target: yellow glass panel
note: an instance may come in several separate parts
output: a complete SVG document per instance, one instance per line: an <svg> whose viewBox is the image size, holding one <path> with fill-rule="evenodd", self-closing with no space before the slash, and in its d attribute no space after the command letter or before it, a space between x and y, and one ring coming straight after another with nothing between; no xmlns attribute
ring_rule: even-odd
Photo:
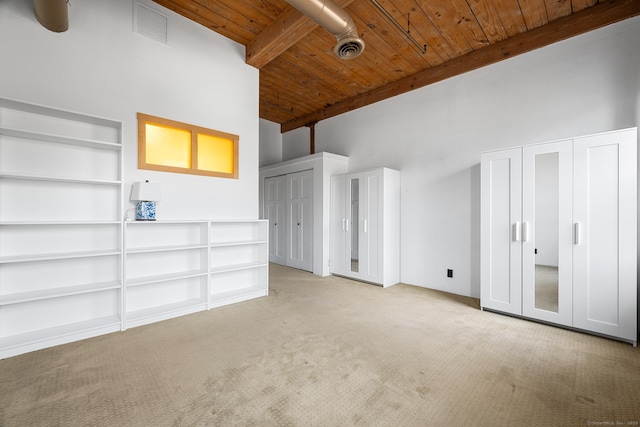
<svg viewBox="0 0 640 427"><path fill-rule="evenodd" d="M234 141L231 139L204 134L197 134L198 154L198 170L226 173L234 173Z"/></svg>
<svg viewBox="0 0 640 427"><path fill-rule="evenodd" d="M191 168L191 132L186 130L146 123L146 162L150 164L186 168Z"/></svg>

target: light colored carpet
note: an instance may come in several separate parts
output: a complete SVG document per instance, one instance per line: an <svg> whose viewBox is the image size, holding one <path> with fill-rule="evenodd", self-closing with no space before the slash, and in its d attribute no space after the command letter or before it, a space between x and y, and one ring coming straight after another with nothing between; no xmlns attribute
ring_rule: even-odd
<svg viewBox="0 0 640 427"><path fill-rule="evenodd" d="M477 300L401 284L386 289L335 277L320 278L309 273L271 265L271 296L125 331L26 354L0 361L0 424L4 426L471 426L585 426L608 422L635 426L640 419L640 351L631 345L480 310Z"/></svg>

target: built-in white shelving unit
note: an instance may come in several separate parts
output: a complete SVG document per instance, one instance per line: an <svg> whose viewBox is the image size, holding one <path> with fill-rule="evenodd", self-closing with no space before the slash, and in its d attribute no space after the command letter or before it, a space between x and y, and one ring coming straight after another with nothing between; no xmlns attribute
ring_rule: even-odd
<svg viewBox="0 0 640 427"><path fill-rule="evenodd" d="M125 327L132 327L228 304L268 295L268 261L267 220L229 220L225 221L183 221L125 222L125 272L126 296L125 300L126 314Z"/></svg>
<svg viewBox="0 0 640 427"><path fill-rule="evenodd" d="M125 329L253 298L268 295L268 224L266 220L123 221L122 124L118 121L0 98L0 359L39 349Z"/></svg>
<svg viewBox="0 0 640 427"><path fill-rule="evenodd" d="M220 306L262 296L268 295L268 220L230 220L228 221L211 221L210 226L210 271L209 308Z"/></svg>
<svg viewBox="0 0 640 427"><path fill-rule="evenodd" d="M6 357L46 347L119 330L122 322L121 300L122 228L121 216L122 206L122 122L0 98L0 357Z"/></svg>
<svg viewBox="0 0 640 427"><path fill-rule="evenodd" d="M125 280L126 290L125 307L126 316L125 327L132 327L207 309L208 241L208 221L136 221L125 223Z"/></svg>

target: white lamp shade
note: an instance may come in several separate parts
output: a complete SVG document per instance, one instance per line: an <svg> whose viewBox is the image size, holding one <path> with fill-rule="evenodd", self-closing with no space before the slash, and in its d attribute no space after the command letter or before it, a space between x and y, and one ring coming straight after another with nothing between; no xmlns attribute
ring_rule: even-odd
<svg viewBox="0 0 640 427"><path fill-rule="evenodd" d="M147 181L143 182L134 182L132 188L130 200L133 201L155 201L153 202L161 201L162 193L160 184L154 183L150 183Z"/></svg>

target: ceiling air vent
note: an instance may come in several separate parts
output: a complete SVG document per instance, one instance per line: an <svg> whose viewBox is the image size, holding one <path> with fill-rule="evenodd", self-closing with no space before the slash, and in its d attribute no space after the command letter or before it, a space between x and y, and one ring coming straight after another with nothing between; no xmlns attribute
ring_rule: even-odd
<svg viewBox="0 0 640 427"><path fill-rule="evenodd" d="M338 57L342 59L349 59L354 58L362 53L364 49L364 44L361 38L355 37L347 37L339 40L334 49L334 54Z"/></svg>
<svg viewBox="0 0 640 427"><path fill-rule="evenodd" d="M337 40L337 44L333 50L336 56L343 59L351 59L361 54L364 50L365 45L364 40L359 37L357 31L354 21L348 13L331 0L286 0L287 2L335 36Z"/></svg>
<svg viewBox="0 0 640 427"><path fill-rule="evenodd" d="M134 32L161 43L164 44L168 44L168 17L136 1L134 4Z"/></svg>

